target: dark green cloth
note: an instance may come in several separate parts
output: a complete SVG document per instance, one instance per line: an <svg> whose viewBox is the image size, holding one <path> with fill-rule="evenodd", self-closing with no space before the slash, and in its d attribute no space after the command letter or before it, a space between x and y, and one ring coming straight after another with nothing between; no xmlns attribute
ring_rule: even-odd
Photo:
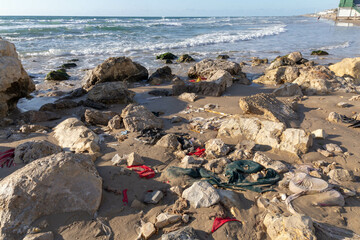
<svg viewBox="0 0 360 240"><path fill-rule="evenodd" d="M241 160L230 163L226 166L225 170L225 174L228 178L228 182L223 182L218 178L211 172L203 168L189 169L177 167L172 166L167 169L168 174L172 176L177 177L186 175L195 178L201 178L207 180L210 184L215 185L219 187L230 189L239 190L249 190L257 192L262 192L271 191L270 186L278 182L281 178L279 174L274 170L270 168L266 169L261 165L253 161L247 160ZM246 175L256 173L261 171L266 170L266 175L257 179L257 181L250 182L246 180Z"/></svg>

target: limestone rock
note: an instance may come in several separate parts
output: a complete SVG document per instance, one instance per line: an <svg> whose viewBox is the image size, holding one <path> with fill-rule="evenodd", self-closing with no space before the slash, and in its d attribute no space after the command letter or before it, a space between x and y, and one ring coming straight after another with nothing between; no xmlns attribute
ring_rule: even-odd
<svg viewBox="0 0 360 240"><path fill-rule="evenodd" d="M122 119L120 116L121 115L116 115L108 121L108 126L110 130L119 129L123 128L124 127Z"/></svg>
<svg viewBox="0 0 360 240"><path fill-rule="evenodd" d="M274 121L285 122L285 123L290 120L294 120L298 118L297 114L294 111L290 106L290 105L279 100L272 94L261 93L254 95L240 98L239 103L240 107L244 113L249 114L263 115L270 120Z"/></svg>
<svg viewBox="0 0 360 240"><path fill-rule="evenodd" d="M296 63L297 63L303 58L301 52L294 52L290 53L287 57L287 58Z"/></svg>
<svg viewBox="0 0 360 240"><path fill-rule="evenodd" d="M52 232L46 232L44 233L29 234L27 235L22 239L25 240L53 240L54 238L54 236Z"/></svg>
<svg viewBox="0 0 360 240"><path fill-rule="evenodd" d="M200 181L196 182L190 187L183 191L182 197L189 201L192 206L196 208L207 207L209 207L219 202L220 201L220 197L216 190L211 184L206 181Z"/></svg>
<svg viewBox="0 0 360 240"><path fill-rule="evenodd" d="M140 230L141 234L145 240L149 239L152 236L156 233L156 229L154 225L154 224L150 223L152 222L146 222L148 223L143 223Z"/></svg>
<svg viewBox="0 0 360 240"><path fill-rule="evenodd" d="M17 103L20 98L28 96L31 92L35 90L35 85L24 69L18 57L14 44L11 43L0 38L0 117L2 118L6 116L9 112L15 109Z"/></svg>
<svg viewBox="0 0 360 240"><path fill-rule="evenodd" d="M42 132L47 131L50 129L44 126L38 125L33 125L25 124L23 125L19 128L19 130L21 133L25 133Z"/></svg>
<svg viewBox="0 0 360 240"><path fill-rule="evenodd" d="M324 139L328 136L324 130L322 129L318 129L316 130L311 133L315 139Z"/></svg>
<svg viewBox="0 0 360 240"><path fill-rule="evenodd" d="M153 192L149 192L145 195L144 202L147 203L156 204L162 199L164 195L163 195L162 191L158 190L157 190Z"/></svg>
<svg viewBox="0 0 360 240"><path fill-rule="evenodd" d="M39 110L40 111L49 111L54 112L61 109L68 109L78 107L79 105L78 103L74 101L68 100L65 99L65 100L56 101L55 103L48 103L43 105Z"/></svg>
<svg viewBox="0 0 360 240"><path fill-rule="evenodd" d="M303 96L303 94L300 87L296 84L290 83L284 83L286 84L282 85L278 88L273 91L273 94L278 97L287 97L299 95L297 96Z"/></svg>
<svg viewBox="0 0 360 240"><path fill-rule="evenodd" d="M164 136L156 143L156 146L167 148L173 150L181 149L181 145L178 141L177 136L173 134L168 134Z"/></svg>
<svg viewBox="0 0 360 240"><path fill-rule="evenodd" d="M199 167L203 164L204 160L200 158L201 159L195 159L191 156L185 156L181 161L181 167L184 168L188 168Z"/></svg>
<svg viewBox="0 0 360 240"><path fill-rule="evenodd" d="M288 169L286 165L280 161L276 161L271 159L263 153L259 152L256 152L254 157L253 160L253 161L258 163L262 165L267 168L271 168L273 169L279 173L284 173L288 171Z"/></svg>
<svg viewBox="0 0 360 240"><path fill-rule="evenodd" d="M89 74L86 75L84 79L85 83L84 88L88 90L98 83L107 82L116 82L120 81L125 82L134 82L148 79L148 72L146 68L139 64L126 57L110 57L105 61L92 70Z"/></svg>
<svg viewBox="0 0 360 240"><path fill-rule="evenodd" d="M227 164L231 162L231 161L225 158L216 158L218 159L213 159L208 161L208 163L204 165L204 168L208 170L217 174L218 174L222 173Z"/></svg>
<svg viewBox="0 0 360 240"><path fill-rule="evenodd" d="M86 156L69 153L59 153L32 162L1 180L0 197L2 200L2 211L0 211L0 234L1 238L11 240L16 239L20 239L18 235L24 234L32 222L43 216L58 213L81 211L85 211L93 215L97 210L100 204L102 195L102 180L97 171L92 161Z"/></svg>
<svg viewBox="0 0 360 240"><path fill-rule="evenodd" d="M227 155L227 154L230 150L229 146L228 146L220 139L209 139L205 144L205 152L208 159L214 159L222 157Z"/></svg>
<svg viewBox="0 0 360 240"><path fill-rule="evenodd" d="M117 113L109 111L102 111L90 109L86 109L85 113L84 114L84 118L87 123L95 125L104 125L104 126L108 125L108 123L113 117L117 115Z"/></svg>
<svg viewBox="0 0 360 240"><path fill-rule="evenodd" d="M141 156L134 152L129 154L126 157L127 161L127 165L129 166L140 165L144 164L144 161Z"/></svg>
<svg viewBox="0 0 360 240"><path fill-rule="evenodd" d="M190 55L186 54L182 55L181 55L177 61L181 63L188 62L193 62L195 61Z"/></svg>
<svg viewBox="0 0 360 240"><path fill-rule="evenodd" d="M226 86L226 88L231 87L233 83L233 78L230 73L224 70L217 70L209 79L209 81L215 81L220 83L225 82Z"/></svg>
<svg viewBox="0 0 360 240"><path fill-rule="evenodd" d="M272 69L270 69L266 70L265 74L252 82L259 84L272 85L276 85L284 83L290 83L297 79L300 75L299 68L295 66L281 66L283 67L279 67Z"/></svg>
<svg viewBox="0 0 360 240"><path fill-rule="evenodd" d="M155 227L160 228L162 228L168 225L172 224L181 220L182 216L180 215L175 215L167 213L160 213L156 218L156 220Z"/></svg>
<svg viewBox="0 0 360 240"><path fill-rule="evenodd" d="M39 140L37 141L32 141L26 142L17 146L15 149L14 154L14 162L17 163L24 163L26 164L38 159L41 158L54 154L59 153L63 150L60 147L45 140Z"/></svg>
<svg viewBox="0 0 360 240"><path fill-rule="evenodd" d="M335 112L331 112L328 117L327 120L331 122L337 123L341 122L341 115Z"/></svg>
<svg viewBox="0 0 360 240"><path fill-rule="evenodd" d="M174 75L173 75L170 67L166 66L163 67L158 69L149 77L148 82L153 85L156 85L161 84L165 82L171 82L174 77Z"/></svg>
<svg viewBox="0 0 360 240"><path fill-rule="evenodd" d="M171 232L167 234L163 234L161 240L200 240L193 228L189 226L184 227L176 231Z"/></svg>
<svg viewBox="0 0 360 240"><path fill-rule="evenodd" d="M271 146L273 148L279 148L279 146L281 139L280 139L282 134L286 128L285 124L278 122L264 120L259 122L261 127L257 134L255 138L249 140L253 140L257 143L263 145Z"/></svg>
<svg viewBox="0 0 360 240"><path fill-rule="evenodd" d="M355 80L355 84L360 84L360 57L356 57L358 58L346 58L339 62L330 66L330 70L334 72L337 76L342 77L345 75L348 75L354 78Z"/></svg>
<svg viewBox="0 0 360 240"><path fill-rule="evenodd" d="M151 112L143 106L134 104L130 104L124 109L123 110L121 116L123 118L124 126L125 124L125 129L132 132L140 131L144 129L157 128L162 128L163 124L162 120L158 118Z"/></svg>
<svg viewBox="0 0 360 240"><path fill-rule="evenodd" d="M193 78L202 77L210 78L215 71L219 70L224 70L228 72L232 75L238 75L242 73L240 65L234 62L232 62L224 60L219 60L205 59L199 62L194 66L189 69L188 74L189 78Z"/></svg>
<svg viewBox="0 0 360 240"><path fill-rule="evenodd" d="M60 119L62 116L54 112L29 110L31 111L27 111L21 114L21 119L23 119L26 123L30 123L43 122L55 120Z"/></svg>
<svg viewBox="0 0 360 240"><path fill-rule="evenodd" d="M347 170L343 169L334 169L330 171L328 175L330 178L340 183L348 181L352 181L354 180L354 176L353 173Z"/></svg>
<svg viewBox="0 0 360 240"><path fill-rule="evenodd" d="M346 102L340 102L335 105L341 108L345 108L353 106L352 105Z"/></svg>
<svg viewBox="0 0 360 240"><path fill-rule="evenodd" d="M265 217L263 222L267 229L267 232L271 240L280 240L284 239L301 240L305 239L312 240L316 240L315 231L311 218L307 216L297 214L287 217L279 215L274 216L268 213Z"/></svg>
<svg viewBox="0 0 360 240"><path fill-rule="evenodd" d="M340 146L339 146L336 144L328 143L330 144L327 144L323 146L326 151L333 153L343 153L343 151Z"/></svg>
<svg viewBox="0 0 360 240"><path fill-rule="evenodd" d="M82 122L75 118L70 118L65 120L58 125L54 129L54 136L57 140L62 148L67 148L71 151L80 152L87 152L92 153L100 151L99 141L99 137L92 131L86 127Z"/></svg>
<svg viewBox="0 0 360 240"><path fill-rule="evenodd" d="M195 102L198 98L198 96L194 93L190 93L184 92L186 93L182 93L178 98L181 100L183 100L189 102Z"/></svg>
<svg viewBox="0 0 360 240"><path fill-rule="evenodd" d="M311 145L312 147L313 140L311 134L305 132L304 130L300 129L296 129L288 128L282 133L280 146L280 150L287 151L296 154L303 154L307 152L310 147Z"/></svg>
<svg viewBox="0 0 360 240"><path fill-rule="evenodd" d="M113 82L109 83L105 82L107 83L102 83L98 84L95 86L88 92L87 99L97 103L111 104L115 103L120 104L126 104L132 102L135 95L136 94L132 91L128 90L125 83L121 82Z"/></svg>

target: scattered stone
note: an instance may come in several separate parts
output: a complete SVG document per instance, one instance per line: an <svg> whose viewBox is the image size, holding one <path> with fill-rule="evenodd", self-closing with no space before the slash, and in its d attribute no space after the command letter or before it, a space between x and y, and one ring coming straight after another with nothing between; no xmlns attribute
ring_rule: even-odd
<svg viewBox="0 0 360 240"><path fill-rule="evenodd" d="M302 52L294 52L290 53L287 57L288 59L296 63L300 62L303 58L302 54L300 53Z"/></svg>
<svg viewBox="0 0 360 240"><path fill-rule="evenodd" d="M209 104L204 105L204 109L211 110L212 110L219 107L219 105L217 104L207 103Z"/></svg>
<svg viewBox="0 0 360 240"><path fill-rule="evenodd" d="M141 230L140 230L142 237L146 240L148 239L156 233L156 229L154 225L154 224L150 223L152 222L146 222L148 223L143 223L141 227Z"/></svg>
<svg viewBox="0 0 360 240"><path fill-rule="evenodd" d="M87 93L86 90L85 90L82 88L78 88L76 89L75 89L71 91L65 96L61 99L72 99L81 97Z"/></svg>
<svg viewBox="0 0 360 240"><path fill-rule="evenodd" d="M52 112L44 111L39 111L31 110L21 114L21 119L28 123L45 122L60 119L62 116L56 113Z"/></svg>
<svg viewBox="0 0 360 240"><path fill-rule="evenodd" d="M280 146L280 150L291 152L297 154L297 155L306 153L308 150L312 145L313 141L312 137L310 133L306 133L303 129L298 129L288 128L282 133Z"/></svg>
<svg viewBox="0 0 360 240"><path fill-rule="evenodd" d="M218 55L217 58L218 59L226 60L230 58L228 55Z"/></svg>
<svg viewBox="0 0 360 240"><path fill-rule="evenodd" d="M204 165L204 168L208 170L217 174L219 174L223 172L227 164L231 162L231 161L226 158L218 158L216 159L208 160L208 163ZM240 158L235 158L238 159Z"/></svg>
<svg viewBox="0 0 360 240"><path fill-rule="evenodd" d="M288 171L288 169L286 165L280 161L276 161L271 159L263 153L259 152L256 152L254 157L253 160L253 161L258 163L262 165L267 168L271 168L273 169L279 173L284 173Z"/></svg>
<svg viewBox="0 0 360 240"><path fill-rule="evenodd" d="M352 105L346 102L339 102L338 104L337 102L337 107L343 108L347 108L352 106Z"/></svg>
<svg viewBox="0 0 360 240"><path fill-rule="evenodd" d="M335 112L331 112L328 117L327 120L331 122L337 123L341 122L341 115Z"/></svg>
<svg viewBox="0 0 360 240"><path fill-rule="evenodd" d="M180 229L176 231L171 232L167 234L163 234L161 240L200 240L195 231L192 227L188 226L185 227Z"/></svg>
<svg viewBox="0 0 360 240"><path fill-rule="evenodd" d="M286 84L282 85L278 88L273 91L273 94L278 97L282 97L299 96L303 96L303 94L300 87L296 84L290 83L284 83Z"/></svg>
<svg viewBox="0 0 360 240"><path fill-rule="evenodd" d="M186 214L185 213L182 217L182 220L184 223L188 223L190 219L190 216Z"/></svg>
<svg viewBox="0 0 360 240"><path fill-rule="evenodd" d="M87 156L69 153L59 153L38 160L30 163L1 180L0 194L3 205L0 214L0 235L5 239L21 239L19 235L24 234L32 222L43 216L58 213L81 211L88 212L91 216L95 213L100 205L102 196L102 180L97 171L93 163Z"/></svg>
<svg viewBox="0 0 360 240"><path fill-rule="evenodd" d="M91 89L95 84L106 82L135 82L148 79L148 72L146 68L139 64L126 57L111 57L99 65L90 72L84 77L85 84L83 87L87 90Z"/></svg>
<svg viewBox="0 0 360 240"><path fill-rule="evenodd" d="M162 199L164 195L163 195L162 191L158 190L152 192L148 192L145 196L144 201L146 203L152 204L156 204Z"/></svg>
<svg viewBox="0 0 360 240"><path fill-rule="evenodd" d="M263 59L257 58L259 57L255 57L250 61L252 62L252 66L259 66L263 64L268 64L268 62L269 62L267 58Z"/></svg>
<svg viewBox="0 0 360 240"><path fill-rule="evenodd" d="M143 210L146 206L145 204L136 199L134 199L131 204L131 208L133 208L139 210Z"/></svg>
<svg viewBox="0 0 360 240"><path fill-rule="evenodd" d="M212 140L208 140L205 144L205 152L208 159L214 159L219 158L225 156L229 153L230 149L221 139L210 139Z"/></svg>
<svg viewBox="0 0 360 240"><path fill-rule="evenodd" d="M270 120L282 122L286 123L290 120L294 120L298 118L297 114L293 110L290 105L277 99L273 94L260 93L255 95L240 98L239 103L240 107L245 114L251 114L262 115Z"/></svg>
<svg viewBox="0 0 360 240"><path fill-rule="evenodd" d="M178 116L174 116L173 118L172 116L171 123L175 124L173 123L179 123L183 121L183 118Z"/></svg>
<svg viewBox="0 0 360 240"><path fill-rule="evenodd" d="M54 236L52 232L47 232L43 233L29 234L28 234L22 239L24 240L53 240L54 238Z"/></svg>
<svg viewBox="0 0 360 240"><path fill-rule="evenodd" d="M59 153L63 150L60 147L45 140L39 140L37 141L32 141L26 142L17 146L15 149L14 154L14 163L24 163L26 164L38 159L41 158L54 154Z"/></svg>
<svg viewBox="0 0 360 240"><path fill-rule="evenodd" d="M190 187L183 191L182 197L189 201L190 203L194 208L209 207L219 202L220 201L220 197L215 188L210 184L206 181L199 181L197 182L196 182Z"/></svg>
<svg viewBox="0 0 360 240"><path fill-rule="evenodd" d="M152 90L148 92L148 94L156 96L170 96L172 95L171 91L164 89L154 89L156 90Z"/></svg>
<svg viewBox="0 0 360 240"><path fill-rule="evenodd" d="M109 120L107 126L108 126L110 130L120 129L124 127L122 119L120 115L115 115L114 117Z"/></svg>
<svg viewBox="0 0 360 240"><path fill-rule="evenodd" d="M166 64L173 64L173 61L169 59L165 59L164 62Z"/></svg>
<svg viewBox="0 0 360 240"><path fill-rule="evenodd" d="M94 102L98 103L109 104L115 104L113 103L122 104L120 103L126 104L132 102L133 102L133 98L136 94L132 91L128 90L125 83L123 82L104 82L106 83L101 83L97 84L88 92L87 99Z"/></svg>
<svg viewBox="0 0 360 240"><path fill-rule="evenodd" d="M353 77L355 81L354 83L356 84L360 84L360 58L358 57L356 58L346 58L339 62L330 66L330 70L334 72L336 75L340 77L349 76Z"/></svg>
<svg viewBox="0 0 360 240"><path fill-rule="evenodd" d="M335 144L329 143L331 144L327 144L322 147L329 152L334 153L343 153L343 150L336 144Z"/></svg>
<svg viewBox="0 0 360 240"><path fill-rule="evenodd" d="M86 127L82 122L75 118L69 118L58 124L54 129L54 136L57 140L62 148L67 149L67 147L70 151L74 151L77 153L85 152L94 153L100 151L99 141L99 137L92 131Z"/></svg>
<svg viewBox="0 0 360 240"><path fill-rule="evenodd" d="M328 136L324 130L322 129L318 129L316 130L311 133L312 135L315 139L326 139L327 135Z"/></svg>
<svg viewBox="0 0 360 240"><path fill-rule="evenodd" d="M324 156L326 157L330 157L334 156L334 154L326 150L320 149L321 148L317 149L317 153L318 152Z"/></svg>
<svg viewBox="0 0 360 240"><path fill-rule="evenodd" d="M224 60L219 60L205 59L199 62L194 66L189 69L188 74L189 78L193 78L202 77L210 78L213 74L215 72L219 70L224 70L228 72L232 75L241 75L242 73L240 65L234 62L232 62Z"/></svg>
<svg viewBox="0 0 360 240"><path fill-rule="evenodd" d="M63 69L55 70L57 71L52 71L50 72L46 75L45 80L53 80L57 81L68 80L70 77L71 76L67 74L66 70L62 68Z"/></svg>
<svg viewBox="0 0 360 240"><path fill-rule="evenodd" d="M328 174L329 178L336 181L340 183L348 181L353 181L354 179L353 173L347 170L343 169L332 169Z"/></svg>
<svg viewBox="0 0 360 240"><path fill-rule="evenodd" d="M349 99L349 101L360 101L360 95L356 95L358 96L354 96Z"/></svg>
<svg viewBox="0 0 360 240"><path fill-rule="evenodd" d="M123 119L125 129L131 132L135 132L140 131L144 129L148 129L157 128L161 129L163 127L163 123L161 119L157 118L154 114L144 107L143 105L130 104L124 109L123 110L121 116Z"/></svg>
<svg viewBox="0 0 360 240"><path fill-rule="evenodd" d="M85 113L84 114L84 118L87 123L95 125L101 125L105 126L109 124L108 123L113 117L117 115L117 113L109 111L102 111L90 109L86 109Z"/></svg>
<svg viewBox="0 0 360 240"><path fill-rule="evenodd" d="M163 228L168 225L175 223L181 220L182 216L180 215L175 215L167 213L160 213L156 218L156 220L155 227L159 228Z"/></svg>
<svg viewBox="0 0 360 240"><path fill-rule="evenodd" d="M64 69L68 69L77 67L77 64L75 63L64 63L63 66L62 64L60 68Z"/></svg>
<svg viewBox="0 0 360 240"><path fill-rule="evenodd" d="M270 204L270 201L267 199L261 196L257 199L256 203L258 207L258 208L263 209L267 209Z"/></svg>
<svg viewBox="0 0 360 240"><path fill-rule="evenodd" d="M198 96L194 93L182 93L178 98L185 101L190 102L195 102L198 98Z"/></svg>
<svg viewBox="0 0 360 240"><path fill-rule="evenodd" d="M121 157L117 154L115 154L113 158L111 160L112 164L115 165L119 165L124 164L122 163L126 161L125 158Z"/></svg>
<svg viewBox="0 0 360 240"><path fill-rule="evenodd" d="M195 159L191 156L185 156L181 161L181 167L184 168L188 168L199 167L203 164L204 160L202 159Z"/></svg>
<svg viewBox="0 0 360 240"><path fill-rule="evenodd" d="M26 125L22 125L19 130L22 133L27 133L42 132L46 132L50 129L49 128L44 126L38 125L34 125L24 124Z"/></svg>
<svg viewBox="0 0 360 240"><path fill-rule="evenodd" d="M79 105L77 102L69 100L61 100L54 103L48 103L43 105L39 110L40 111L49 111L54 112L58 110L65 109L75 108L79 106Z"/></svg>
<svg viewBox="0 0 360 240"><path fill-rule="evenodd" d="M157 85L162 84L165 82L171 82L174 77L174 75L173 75L170 67L166 66L163 67L158 69L149 77L148 82L152 85Z"/></svg>
<svg viewBox="0 0 360 240"><path fill-rule="evenodd" d="M171 187L170 190L172 192L176 194L181 197L182 193L182 188L179 186L173 186L175 187Z"/></svg>
<svg viewBox="0 0 360 240"><path fill-rule="evenodd" d="M188 62L186 63L190 62L194 62L195 61L190 55L186 54L182 55L181 55L177 61L181 63Z"/></svg>
<svg viewBox="0 0 360 240"><path fill-rule="evenodd" d="M286 217L281 215L277 215L267 214L265 217L263 222L267 229L268 234L272 240L289 239L294 239L298 240L303 239L316 240L315 231L311 218L307 216L298 214L293 215Z"/></svg>
<svg viewBox="0 0 360 240"><path fill-rule="evenodd" d="M314 50L316 51L312 51L311 54L312 55L322 56L325 55L329 55L329 53L325 51L321 50Z"/></svg>
<svg viewBox="0 0 360 240"><path fill-rule="evenodd" d="M125 156L127 157L122 157L127 159L127 165L130 166L139 165L143 165L144 163L144 161L141 156L134 152L132 153L131 153L127 155Z"/></svg>
<svg viewBox="0 0 360 240"><path fill-rule="evenodd" d="M165 60L174 60L178 58L177 56L169 52L165 52L167 53L164 53L160 55L157 56L156 59Z"/></svg>
<svg viewBox="0 0 360 240"><path fill-rule="evenodd" d="M156 146L167 148L173 150L179 150L181 149L181 145L178 140L176 135L172 134L168 134L164 136L156 143Z"/></svg>
<svg viewBox="0 0 360 240"><path fill-rule="evenodd" d="M82 101L78 102L81 103L84 107L88 107L93 108L99 110L105 110L109 108L104 104L99 102L95 102L89 99L84 100L86 101Z"/></svg>

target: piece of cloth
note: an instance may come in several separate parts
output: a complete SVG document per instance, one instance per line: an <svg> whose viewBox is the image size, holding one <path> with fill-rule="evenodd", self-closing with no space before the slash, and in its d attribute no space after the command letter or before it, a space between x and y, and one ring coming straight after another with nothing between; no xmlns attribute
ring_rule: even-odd
<svg viewBox="0 0 360 240"><path fill-rule="evenodd" d="M224 224L227 222L233 221L242 222L236 219L226 218L215 218L211 231L213 233Z"/></svg>
<svg viewBox="0 0 360 240"><path fill-rule="evenodd" d="M195 152L192 152L188 154L190 156L195 155L199 157L201 157L205 155L205 149L197 148Z"/></svg>
<svg viewBox="0 0 360 240"><path fill-rule="evenodd" d="M124 189L123 192L123 200L122 200L125 206L128 204L128 198L127 193L128 189Z"/></svg>
<svg viewBox="0 0 360 240"><path fill-rule="evenodd" d="M145 165L133 165L131 166L127 166L127 168L131 169L138 173L138 175L142 178L150 179L151 178L155 177L155 171L151 168Z"/></svg>
<svg viewBox="0 0 360 240"><path fill-rule="evenodd" d="M157 143L157 141L167 134L165 133L160 129L156 128L154 129L145 129L141 130L140 135L139 135L134 139L144 143L145 144L153 145Z"/></svg>
<svg viewBox="0 0 360 240"><path fill-rule="evenodd" d="M199 82L203 80L207 80L208 79L203 77L199 77L196 79L189 80L189 82Z"/></svg>
<svg viewBox="0 0 360 240"><path fill-rule="evenodd" d="M1 168L6 167L4 166L10 167L16 164L13 164L14 153L15 149L9 149L9 150L2 152L0 152L0 166Z"/></svg>

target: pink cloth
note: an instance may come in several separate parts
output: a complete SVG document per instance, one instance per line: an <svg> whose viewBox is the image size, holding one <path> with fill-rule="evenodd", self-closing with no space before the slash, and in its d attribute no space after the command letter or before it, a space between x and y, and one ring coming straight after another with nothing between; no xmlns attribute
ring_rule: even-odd
<svg viewBox="0 0 360 240"><path fill-rule="evenodd" d="M226 218L215 218L212 228L211 232L213 233L214 232L224 224L227 222L233 221L237 221L240 222L240 221L236 219Z"/></svg>

